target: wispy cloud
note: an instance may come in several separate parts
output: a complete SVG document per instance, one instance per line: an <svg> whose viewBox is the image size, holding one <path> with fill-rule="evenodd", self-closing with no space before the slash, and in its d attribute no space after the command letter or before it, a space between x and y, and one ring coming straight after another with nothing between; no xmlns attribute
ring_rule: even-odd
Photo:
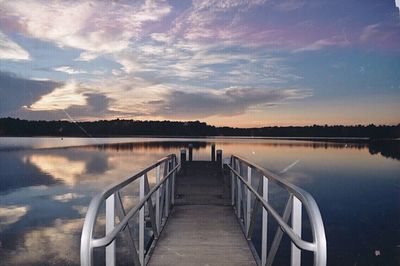
<svg viewBox="0 0 400 266"><path fill-rule="evenodd" d="M398 51L400 48L400 46L397 44L400 43L400 23L393 24L381 22L367 25L362 29L359 39L364 46L371 47L387 49Z"/></svg>
<svg viewBox="0 0 400 266"><path fill-rule="evenodd" d="M137 71L142 70L142 66L138 63L138 61L135 56L134 53L124 52L116 55L115 58L116 62L122 65L121 70L127 73L132 73Z"/></svg>
<svg viewBox="0 0 400 266"><path fill-rule="evenodd" d="M360 40L362 41L366 41L375 34L379 32L379 27L380 29L381 25L380 23L376 23L374 24L368 25L364 27L360 36Z"/></svg>
<svg viewBox="0 0 400 266"><path fill-rule="evenodd" d="M15 61L22 60L29 60L31 59L29 53L19 45L7 37L4 33L0 31L0 59L9 60L17 60Z"/></svg>
<svg viewBox="0 0 400 266"><path fill-rule="evenodd" d="M74 60L77 61L91 61L95 59L100 55L94 52L82 52L79 57Z"/></svg>
<svg viewBox="0 0 400 266"><path fill-rule="evenodd" d="M66 193L64 194L52 196L53 200L61 202L69 202L73 200L79 199L84 197L85 196L77 193Z"/></svg>
<svg viewBox="0 0 400 266"><path fill-rule="evenodd" d="M37 0L33 1L11 1L3 2L1 7L2 15L1 20L6 24L10 25L29 36L45 41L49 41L54 43L60 47L68 47L85 50L78 59L86 61L93 59L99 54L110 53L121 51L127 48L132 38L136 38L141 31L143 23L152 21L156 21L170 12L170 8L168 4L163 1L156 1L150 0L142 1L138 1L130 5L124 3L114 2L90 1L50 1Z"/></svg>
<svg viewBox="0 0 400 266"><path fill-rule="evenodd" d="M10 206L0 206L0 232L8 226L17 222L28 212L29 208L28 206L8 205Z"/></svg>
<svg viewBox="0 0 400 266"><path fill-rule="evenodd" d="M342 36L334 36L334 37L323 39L318 40L310 44L300 48L294 50L294 52L295 52L316 51L325 48L334 46L337 47L342 47L349 44L348 40L347 40Z"/></svg>
<svg viewBox="0 0 400 266"><path fill-rule="evenodd" d="M198 1L193 1L192 7L175 19L173 23L173 26L169 34L176 37L182 37L188 40L197 41L228 41L232 40L232 36L236 36L240 35L241 30L239 17L240 13L244 12L250 9L263 4L267 1L263 0L241 0L227 1L205 0L200 0Z"/></svg>
<svg viewBox="0 0 400 266"><path fill-rule="evenodd" d="M55 71L62 72L72 75L75 74L81 74L88 73L84 70L75 69L69 66L61 66L59 67L54 68Z"/></svg>
<svg viewBox="0 0 400 266"><path fill-rule="evenodd" d="M276 8L280 10L288 12L299 9L305 5L305 0L284 0L282 1L277 1L275 5Z"/></svg>
<svg viewBox="0 0 400 266"><path fill-rule="evenodd" d="M174 90L165 95L163 101L154 102L155 107L154 114L182 119L189 118L202 118L215 115L222 116L233 116L243 114L250 108L256 106L271 106L287 100L304 98L312 95L311 91L307 90L281 89L238 88L234 87L221 91L212 90L197 92L192 92L178 91Z"/></svg>

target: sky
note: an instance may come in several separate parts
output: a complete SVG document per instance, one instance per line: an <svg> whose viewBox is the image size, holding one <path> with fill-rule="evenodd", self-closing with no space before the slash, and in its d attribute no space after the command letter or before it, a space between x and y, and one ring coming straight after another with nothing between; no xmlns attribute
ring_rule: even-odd
<svg viewBox="0 0 400 266"><path fill-rule="evenodd" d="M197 120L220 126L250 127L324 124L400 124L400 0L192 0L96 1L0 0L0 117L16 117L24 119L89 121L103 119L170 120L184 121Z"/></svg>

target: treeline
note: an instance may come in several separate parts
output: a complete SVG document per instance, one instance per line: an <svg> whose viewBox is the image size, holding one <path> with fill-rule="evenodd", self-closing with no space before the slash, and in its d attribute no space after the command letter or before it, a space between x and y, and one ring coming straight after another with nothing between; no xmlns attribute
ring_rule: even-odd
<svg viewBox="0 0 400 266"><path fill-rule="evenodd" d="M88 137L106 137L137 136L244 136L267 137L314 137L319 138L323 137L354 138L370 138L374 139L385 138L400 138L400 124L395 126L378 126L372 125L364 126L360 125L354 126L322 126L318 125L308 126L303 126L248 128L218 127L208 125L203 122L195 121L187 122L165 121L148 121L126 120L102 120L91 122L48 121L33 121L23 120L16 118L0 118L0 136L61 136Z"/></svg>

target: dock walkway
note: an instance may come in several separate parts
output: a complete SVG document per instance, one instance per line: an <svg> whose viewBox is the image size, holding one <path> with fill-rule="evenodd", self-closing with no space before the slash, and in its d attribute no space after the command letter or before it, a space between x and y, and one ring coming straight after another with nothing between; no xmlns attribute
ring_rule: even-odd
<svg viewBox="0 0 400 266"><path fill-rule="evenodd" d="M225 183L221 172L215 162L195 161L185 163L184 168L176 178L176 196L175 205L166 225L155 248L148 264L156 266L167 265L206 265L210 266L217 265L256 265L254 258L230 204L229 188Z"/></svg>

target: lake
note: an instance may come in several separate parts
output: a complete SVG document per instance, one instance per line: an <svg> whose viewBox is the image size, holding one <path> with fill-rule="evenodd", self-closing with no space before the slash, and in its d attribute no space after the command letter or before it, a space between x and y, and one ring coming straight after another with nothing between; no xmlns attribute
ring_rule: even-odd
<svg viewBox="0 0 400 266"><path fill-rule="evenodd" d="M194 143L194 160L209 160L211 144L215 142L217 149L223 149L223 158L235 153L277 173L297 162L282 176L312 194L320 209L325 226L328 248L328 265L400 265L400 159L398 142L379 144L357 143L266 139L254 138L211 138L203 139L165 138L19 138L0 138L0 265L79 265L80 235L86 210L92 197L106 186L131 175L169 153L179 154L179 150Z"/></svg>

